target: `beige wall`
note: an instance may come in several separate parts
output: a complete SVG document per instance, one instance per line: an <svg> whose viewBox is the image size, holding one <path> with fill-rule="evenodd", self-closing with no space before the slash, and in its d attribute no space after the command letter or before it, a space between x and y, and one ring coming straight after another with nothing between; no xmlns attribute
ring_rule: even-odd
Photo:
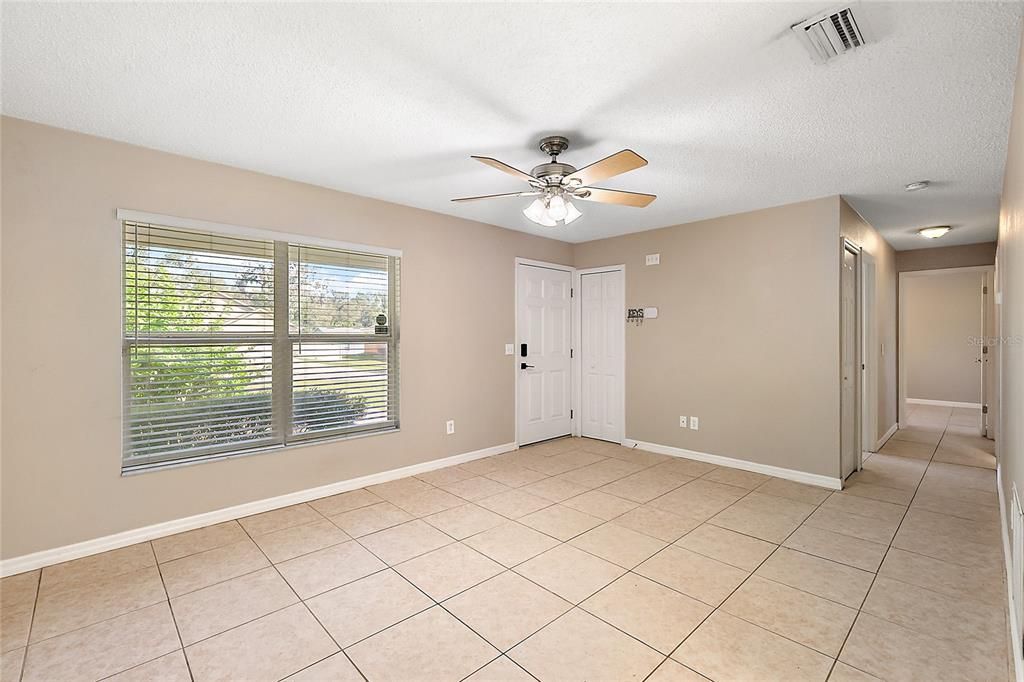
<svg viewBox="0 0 1024 682"><path fill-rule="evenodd" d="M840 200L840 230L842 235L859 246L873 257L875 262L875 286L874 315L878 346L864 350L865 358L871 361L877 369L877 416L875 442L862 444L865 450L874 449L878 439L885 435L898 420L897 407L897 366L896 339L897 333L896 300L896 263L898 255L879 233L856 212L845 200Z"/></svg>
<svg viewBox="0 0 1024 682"><path fill-rule="evenodd" d="M658 306L659 317L626 330L626 435L630 438L834 477L838 476L839 398L838 335L839 317L839 200L833 197L580 244L574 249L577 268L625 263L627 307ZM678 416L699 416L701 430L680 429ZM645 254L661 253L661 265L644 266Z"/></svg>
<svg viewBox="0 0 1024 682"><path fill-rule="evenodd" d="M901 330L906 378L906 398L974 403L981 403L981 374L978 362L979 348L971 339L982 336L982 288L984 284L984 273L977 271L962 272L954 269L934 274L904 275L902 285L903 326Z"/></svg>
<svg viewBox="0 0 1024 682"><path fill-rule="evenodd" d="M573 261L570 244L20 121L2 119L2 310L2 544L0 556L8 558L129 529L507 442L514 441L514 375L503 344L513 342L514 258L518 256L564 263ZM120 231L114 212L118 207L402 249L401 432L125 477L120 477ZM457 434L444 436L445 419L456 419ZM466 317L471 316L474 333L464 334Z"/></svg>
<svg viewBox="0 0 1024 682"><path fill-rule="evenodd" d="M1002 302L997 313L1001 326L1000 334L1005 340L999 347L1000 370L1001 377L1000 426L999 439L997 443L1001 481L1004 488L1004 499L1009 503L1012 486L1016 485L1020 495L1024 498L1024 40L1022 40L1018 69L1000 214L999 241L997 269Z"/></svg>
<svg viewBox="0 0 1024 682"><path fill-rule="evenodd" d="M956 246L915 249L896 252L896 271L900 272L991 265L995 264L996 242L984 243Z"/></svg>

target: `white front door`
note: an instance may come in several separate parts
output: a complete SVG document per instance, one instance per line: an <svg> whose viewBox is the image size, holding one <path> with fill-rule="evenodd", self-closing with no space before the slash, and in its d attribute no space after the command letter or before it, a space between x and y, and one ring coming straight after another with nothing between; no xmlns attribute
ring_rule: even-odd
<svg viewBox="0 0 1024 682"><path fill-rule="evenodd" d="M522 445L571 434L571 362L570 358L571 330L571 271L521 264L517 268L517 311L518 345L516 349L518 372L518 443Z"/></svg>
<svg viewBox="0 0 1024 682"><path fill-rule="evenodd" d="M620 270L580 274L581 334L580 339L581 393L581 432L583 436L621 443L623 436L623 393L624 273Z"/></svg>

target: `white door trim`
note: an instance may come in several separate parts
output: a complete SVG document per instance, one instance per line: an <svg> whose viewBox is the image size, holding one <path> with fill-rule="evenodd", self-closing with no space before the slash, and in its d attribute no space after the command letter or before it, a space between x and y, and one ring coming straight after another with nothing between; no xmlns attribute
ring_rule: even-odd
<svg viewBox="0 0 1024 682"><path fill-rule="evenodd" d="M877 270L875 258L865 250L861 250L860 258L861 328L861 353L862 371L861 394L862 412L861 419L862 441L861 469L863 464L863 451L868 449L875 450L875 444L878 438L878 360L879 352L876 303L877 287Z"/></svg>
<svg viewBox="0 0 1024 682"><path fill-rule="evenodd" d="M514 443L518 449L521 442L519 430L520 425L519 416L519 363L521 362L519 336L519 294L518 277L519 267L523 265L550 269L570 273L572 286L576 287L575 268L567 265L518 257L515 257L512 275L514 298L513 316L514 320L514 339L511 369L513 374L514 396ZM578 426L575 414L575 395L570 395L570 405L573 410L571 421L571 431L572 435L578 435ZM570 315L571 333L575 334L574 325L576 300L573 295L571 302ZM576 371L574 365L570 362L570 386L574 385Z"/></svg>
<svg viewBox="0 0 1024 682"><path fill-rule="evenodd" d="M854 401L854 449L857 459L855 471L862 470L864 457L863 444L863 401L862 388L864 357L862 342L862 329L864 304L861 277L861 268L863 249L850 239L842 236L840 254L840 307L839 370L840 402L839 463L840 479L846 481L843 469L843 409L842 390L843 364L842 351L845 332L842 322L842 275L843 259L847 251L855 256L854 276L858 278L855 287L855 307L854 316L856 323L853 338L855 345L855 365L858 376L854 383L855 396Z"/></svg>
<svg viewBox="0 0 1024 682"><path fill-rule="evenodd" d="M897 392L898 424L904 427L907 423L907 414L906 405L908 404L906 368L904 360L905 320L905 282L908 278L972 272L982 273L995 271L995 265L986 265L900 272L898 274L897 309L898 320L897 331L897 375L898 381ZM980 363L979 383L983 380L984 364ZM987 333L982 322L981 335ZM985 400L986 396L982 394L981 399ZM982 308L985 300L982 300Z"/></svg>
<svg viewBox="0 0 1024 682"><path fill-rule="evenodd" d="M575 415L581 409L582 397L581 345L582 311L578 296L572 298L572 346L574 350L572 362L572 396L571 401L574 408L574 417L572 423L574 436L582 436L582 423ZM625 388L626 378L625 310L620 317L622 354L620 371L619 402L619 422L621 429L617 439L621 445L625 439ZM607 266L579 269L575 269L572 278L574 291L581 291L581 275L609 272L622 272L623 299L625 302L626 288L625 264Z"/></svg>

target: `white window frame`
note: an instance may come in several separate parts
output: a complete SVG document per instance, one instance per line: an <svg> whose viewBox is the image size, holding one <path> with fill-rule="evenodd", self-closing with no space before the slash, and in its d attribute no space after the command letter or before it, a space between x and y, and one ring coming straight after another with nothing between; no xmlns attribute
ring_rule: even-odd
<svg viewBox="0 0 1024 682"><path fill-rule="evenodd" d="M212 451L155 458L148 462L127 463L124 458L127 453L127 443L125 439L122 454L122 475L187 465L318 444L338 440L358 438L400 431L400 392L399 369L400 337L399 312L400 270L397 264L403 253L398 249L330 240L274 230L260 229L118 208L116 216L122 236L121 251L121 287L119 293L123 363L121 420L124 434L128 407L128 389L131 379L127 349L134 343L125 336L124 303L124 223L129 222L146 223L166 227L270 241L274 242L275 314L273 333L267 340L273 347L273 381L292 385L291 352L295 344L304 341L358 343L363 342L390 343L392 351L389 355L389 373L394 372L394 419L357 428L350 427L307 434L290 434L292 406L289 399L292 392L274 391L274 431L279 441L253 446L221 446ZM386 337L371 334L367 335L318 334L313 337L290 331L288 320L288 245L312 246L394 258L395 267L389 268L388 299L390 334Z"/></svg>

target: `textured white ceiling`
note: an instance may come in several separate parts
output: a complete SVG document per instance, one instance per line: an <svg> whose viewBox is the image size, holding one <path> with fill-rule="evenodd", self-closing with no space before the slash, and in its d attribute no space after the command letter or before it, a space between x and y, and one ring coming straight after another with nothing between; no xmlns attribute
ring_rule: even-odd
<svg viewBox="0 0 1024 682"><path fill-rule="evenodd" d="M841 193L899 249L994 240L1022 10L1022 3L859 3L854 10L869 32L870 45L824 66L814 65L787 27L830 4L809 4L146 4L2 3L2 100L4 114L576 242ZM607 187L656 193L659 199L646 210L579 202L585 217L568 227L539 228L522 217L523 198L454 206L452 197L520 190L515 180L469 159L470 154L492 155L526 170L545 159L534 144L547 133L567 134L573 146L560 160L580 167L624 147L636 149L651 165L601 184ZM914 237L916 227L947 223L956 229L940 241ZM934 188L913 195L901 191L905 182L933 180Z"/></svg>

